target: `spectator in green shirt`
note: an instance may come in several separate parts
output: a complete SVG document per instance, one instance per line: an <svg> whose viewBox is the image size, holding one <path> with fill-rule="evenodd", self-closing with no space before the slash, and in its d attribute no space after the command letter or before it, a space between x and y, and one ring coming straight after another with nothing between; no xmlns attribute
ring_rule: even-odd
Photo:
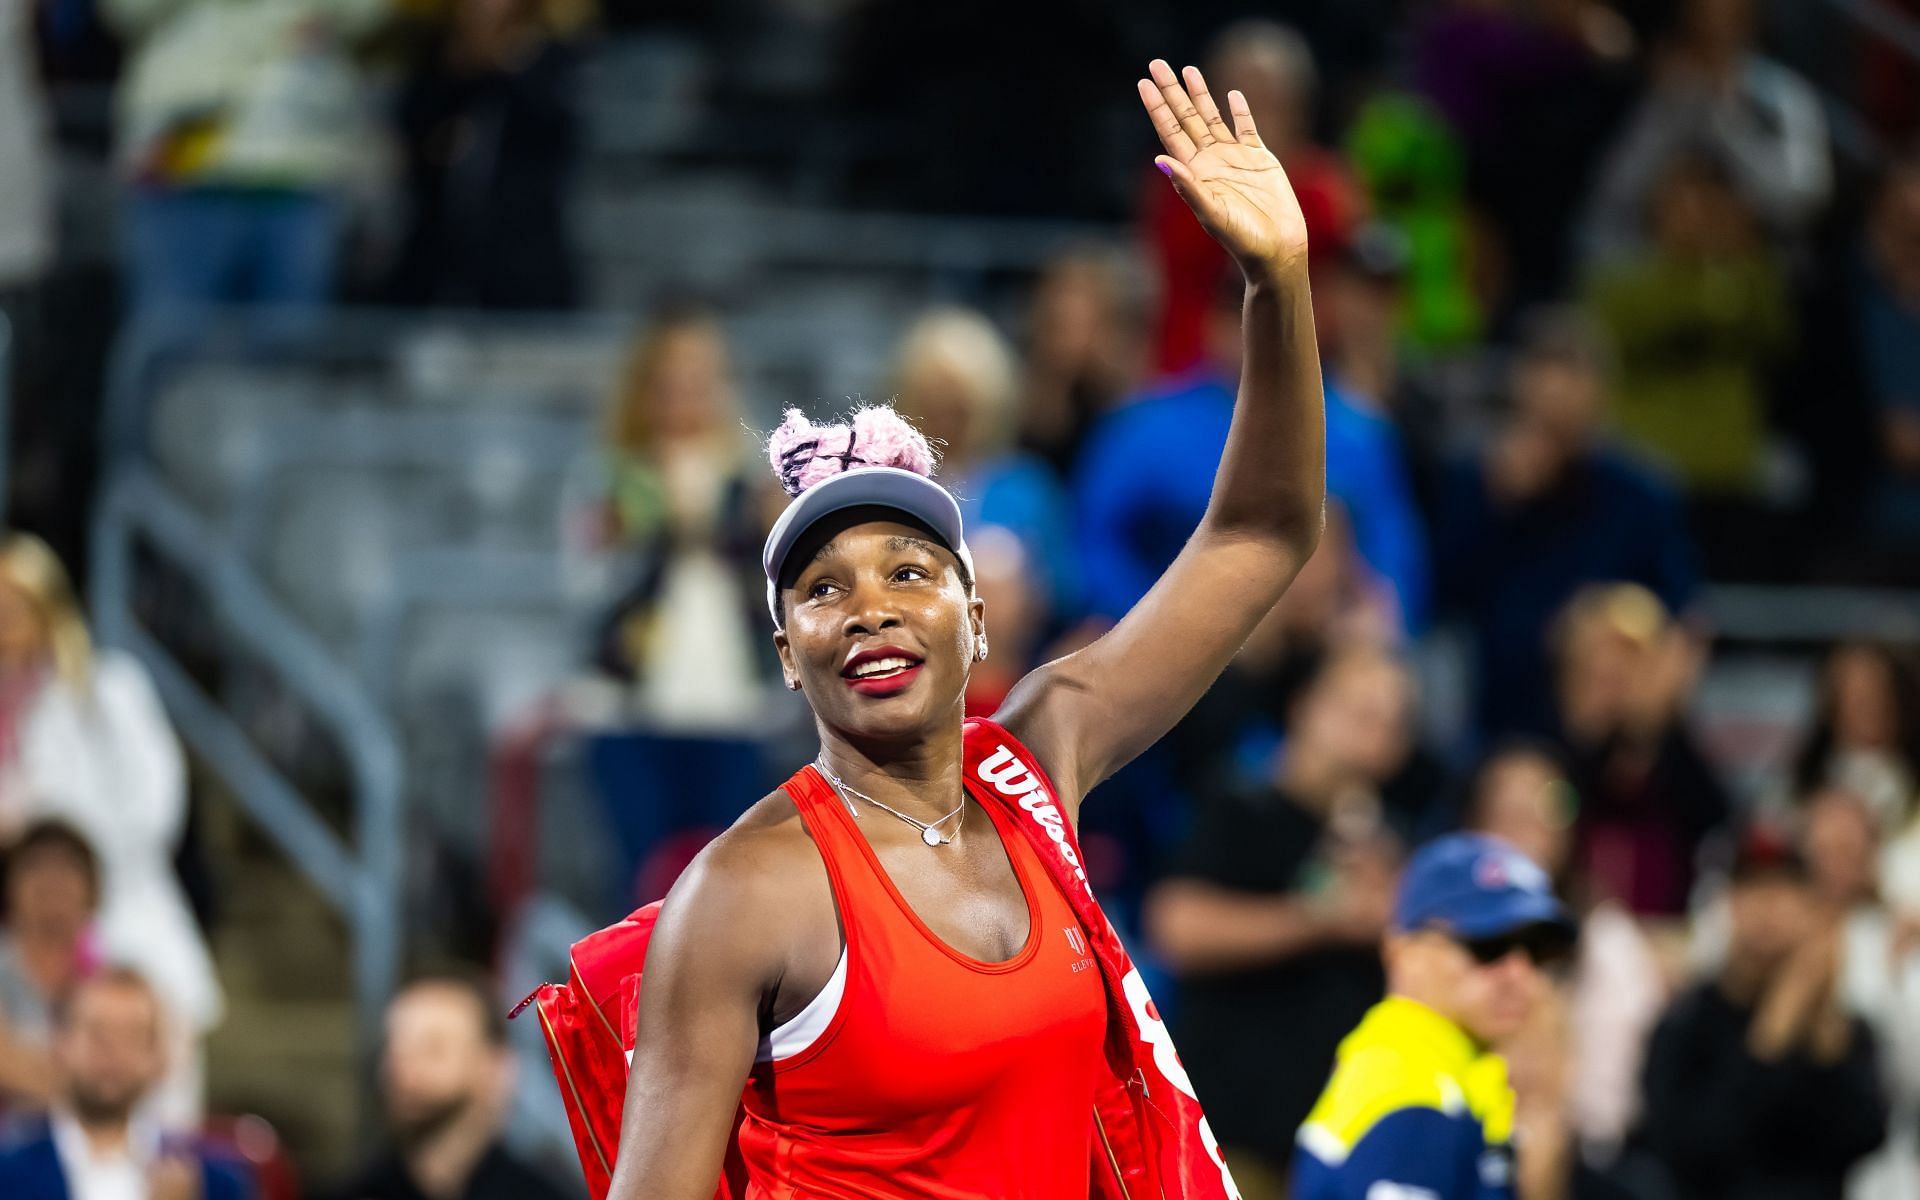
<svg viewBox="0 0 1920 1200"><path fill-rule="evenodd" d="M1652 198L1649 214L1653 243L1643 254L1599 268L1591 282L1587 305L1613 342L1619 364L1612 417L1623 437L1674 469L1692 493L1733 498L1753 495L1760 488L1766 435L1766 372L1792 340L1784 271L1759 236L1753 212L1733 186L1726 166L1714 154L1700 148L1673 157Z"/></svg>

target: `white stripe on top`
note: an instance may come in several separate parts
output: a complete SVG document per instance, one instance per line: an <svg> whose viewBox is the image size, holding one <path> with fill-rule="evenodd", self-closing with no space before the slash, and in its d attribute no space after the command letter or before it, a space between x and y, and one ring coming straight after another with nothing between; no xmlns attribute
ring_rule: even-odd
<svg viewBox="0 0 1920 1200"><path fill-rule="evenodd" d="M834 971L819 994L797 1014L761 1039L756 1055L755 1062L774 1062L791 1058L809 1048L825 1031L836 1013L844 992L848 965L847 951L843 948Z"/></svg>

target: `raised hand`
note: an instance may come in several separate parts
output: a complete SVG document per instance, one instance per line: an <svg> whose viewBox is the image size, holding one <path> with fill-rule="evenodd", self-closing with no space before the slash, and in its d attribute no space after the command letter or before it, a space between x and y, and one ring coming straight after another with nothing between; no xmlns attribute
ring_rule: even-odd
<svg viewBox="0 0 1920 1200"><path fill-rule="evenodd" d="M147 1173L149 1200L202 1200L201 1170L195 1161L176 1155L168 1155L155 1162Z"/></svg>
<svg viewBox="0 0 1920 1200"><path fill-rule="evenodd" d="M1155 59L1150 66L1151 79L1138 80L1138 91L1166 152L1154 159L1202 224L1249 275L1304 261L1307 248L1306 226L1299 203L1277 158L1262 144L1244 96L1236 90L1227 93L1232 125L1224 119L1198 68L1185 67L1183 84L1166 61Z"/></svg>

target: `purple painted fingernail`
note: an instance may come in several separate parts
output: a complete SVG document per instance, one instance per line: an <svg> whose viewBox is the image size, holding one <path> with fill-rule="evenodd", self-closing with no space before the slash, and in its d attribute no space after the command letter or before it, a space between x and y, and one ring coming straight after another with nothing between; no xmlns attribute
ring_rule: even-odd
<svg viewBox="0 0 1920 1200"><path fill-rule="evenodd" d="M1161 172L1165 176L1171 179L1173 173L1170 164L1163 162L1156 162L1156 166Z"/></svg>

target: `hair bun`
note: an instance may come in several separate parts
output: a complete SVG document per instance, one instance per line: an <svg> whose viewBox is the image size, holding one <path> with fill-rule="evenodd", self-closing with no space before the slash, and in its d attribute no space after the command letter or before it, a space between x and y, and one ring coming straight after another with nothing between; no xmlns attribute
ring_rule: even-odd
<svg viewBox="0 0 1920 1200"><path fill-rule="evenodd" d="M937 457L924 435L888 404L859 408L846 423L814 424L798 409L788 409L781 424L768 439L768 457L787 494L794 497L830 477L865 467L894 467L932 478Z"/></svg>

